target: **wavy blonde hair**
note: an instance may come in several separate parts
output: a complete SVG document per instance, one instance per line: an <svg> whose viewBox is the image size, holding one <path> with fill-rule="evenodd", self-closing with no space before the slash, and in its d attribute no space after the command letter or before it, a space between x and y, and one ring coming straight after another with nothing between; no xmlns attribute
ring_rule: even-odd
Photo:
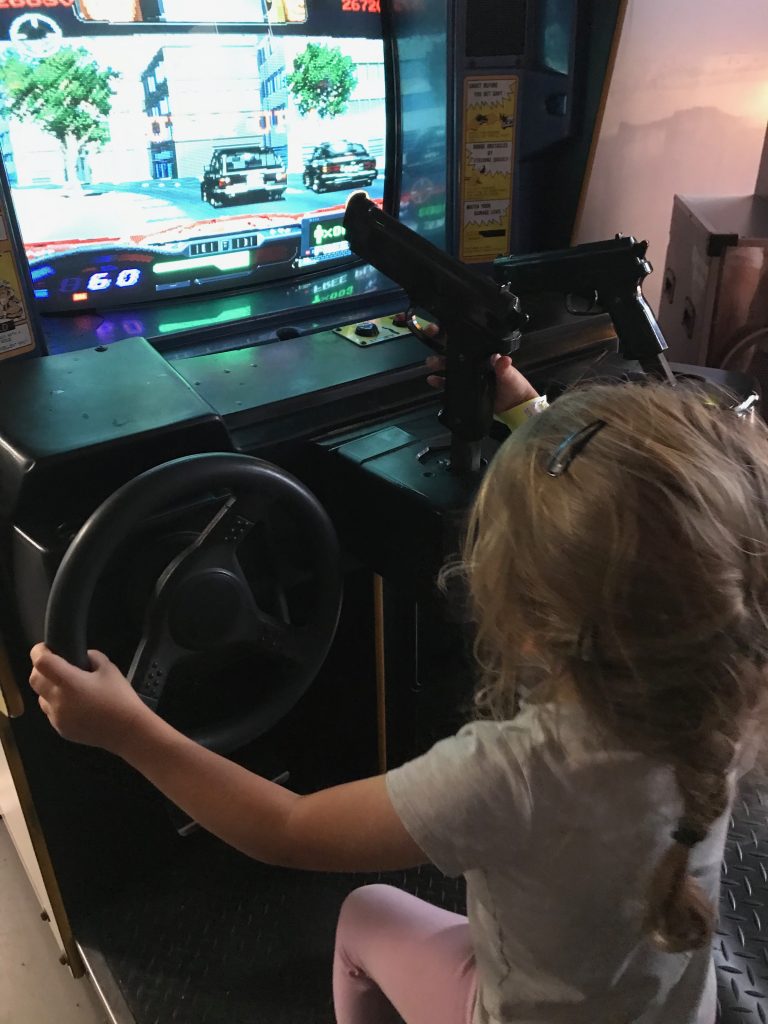
<svg viewBox="0 0 768 1024"><path fill-rule="evenodd" d="M683 828L703 836L729 805L729 778L739 745L765 707L768 654L768 434L762 422L745 422L689 387L600 385L566 393L543 415L531 419L502 446L485 477L472 510L461 570L466 575L477 628L475 649L482 676L475 700L481 713L502 719L514 713L518 684L532 672L570 687L595 723L626 746L673 766L684 801ZM716 912L688 873L690 847L672 840L653 877L647 926L660 948L675 952L702 947L710 941ZM559 478L547 474L548 461L565 438L598 419L606 423Z"/></svg>

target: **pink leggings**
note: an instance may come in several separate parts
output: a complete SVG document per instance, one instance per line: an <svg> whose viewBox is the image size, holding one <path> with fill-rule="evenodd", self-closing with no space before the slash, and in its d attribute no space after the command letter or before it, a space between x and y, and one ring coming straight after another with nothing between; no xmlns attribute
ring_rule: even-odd
<svg viewBox="0 0 768 1024"><path fill-rule="evenodd" d="M337 928L333 975L333 990L337 1024L398 1024L401 1018L408 1024L471 1024L476 985L474 957L467 918L436 907L391 886L377 884L355 889L343 903Z"/></svg>

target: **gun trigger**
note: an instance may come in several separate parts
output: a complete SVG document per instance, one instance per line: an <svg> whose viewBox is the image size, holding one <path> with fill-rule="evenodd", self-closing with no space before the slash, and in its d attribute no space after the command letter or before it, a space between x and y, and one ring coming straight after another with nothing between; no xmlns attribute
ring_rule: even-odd
<svg viewBox="0 0 768 1024"><path fill-rule="evenodd" d="M577 316L582 315L590 315L595 312L600 308L598 302L597 293L593 292L591 295L587 295L574 293L568 293L565 298L566 311L571 315Z"/></svg>
<svg viewBox="0 0 768 1024"><path fill-rule="evenodd" d="M410 310L406 315L405 324L413 335L433 351L440 355L445 355L445 337L441 327L437 334L431 335L426 333L421 327L414 314Z"/></svg>

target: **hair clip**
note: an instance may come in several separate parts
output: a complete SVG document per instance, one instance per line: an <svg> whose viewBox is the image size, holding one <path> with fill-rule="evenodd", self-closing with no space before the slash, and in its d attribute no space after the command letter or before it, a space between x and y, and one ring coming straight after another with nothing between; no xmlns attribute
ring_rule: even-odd
<svg viewBox="0 0 768 1024"><path fill-rule="evenodd" d="M741 417L746 417L754 411L755 407L760 400L757 393L753 392L742 401L731 406L730 411Z"/></svg>
<svg viewBox="0 0 768 1024"><path fill-rule="evenodd" d="M555 449L547 465L547 473L552 477L557 477L565 473L577 455L581 453L594 436L608 424L602 420L596 420L591 423L567 436Z"/></svg>

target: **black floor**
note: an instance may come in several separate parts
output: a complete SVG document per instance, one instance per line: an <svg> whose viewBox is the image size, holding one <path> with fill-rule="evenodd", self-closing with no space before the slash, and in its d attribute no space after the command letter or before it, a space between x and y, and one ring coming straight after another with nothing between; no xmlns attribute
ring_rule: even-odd
<svg viewBox="0 0 768 1024"><path fill-rule="evenodd" d="M143 885L138 880L98 906L85 926L83 938L103 954L138 1024L332 1024L331 967L335 924L343 898L355 887L373 881L385 881L459 913L464 908L464 881L447 880L431 867L384 875L329 875L281 870L256 864L203 834L186 840L177 864Z"/></svg>
<svg viewBox="0 0 768 1024"><path fill-rule="evenodd" d="M433 903L460 912L464 909L464 881L448 880L429 867L382 875L331 875L290 871L258 865L201 832L178 842L178 856L162 858L157 876L148 877L146 864L92 908L80 931L85 944L100 949L138 1024L333 1024L330 978L335 924L343 898L355 887L375 880L397 885ZM738 801L727 847L718 932L715 943L721 1024L765 1024L768 1019L768 825L765 798L753 787Z"/></svg>

